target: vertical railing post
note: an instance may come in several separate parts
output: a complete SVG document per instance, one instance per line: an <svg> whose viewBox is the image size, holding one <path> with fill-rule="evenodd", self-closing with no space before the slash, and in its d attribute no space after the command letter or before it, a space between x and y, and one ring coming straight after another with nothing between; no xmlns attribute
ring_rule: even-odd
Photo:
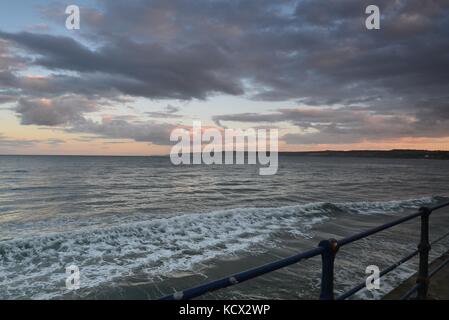
<svg viewBox="0 0 449 320"><path fill-rule="evenodd" d="M419 286L417 292L417 299L426 299L428 290L429 280L428 270L429 264L429 252L431 247L429 241L429 218L431 211L429 208L424 207L420 208L421 216L421 227L420 242L418 246L419 254L419 269L416 283L420 285Z"/></svg>
<svg viewBox="0 0 449 320"><path fill-rule="evenodd" d="M320 247L324 248L322 255L322 266L321 283L320 300L334 300L334 292L333 288L334 282L334 264L335 256L338 250L338 245L337 240L333 239L327 239L329 240L324 240L319 243Z"/></svg>

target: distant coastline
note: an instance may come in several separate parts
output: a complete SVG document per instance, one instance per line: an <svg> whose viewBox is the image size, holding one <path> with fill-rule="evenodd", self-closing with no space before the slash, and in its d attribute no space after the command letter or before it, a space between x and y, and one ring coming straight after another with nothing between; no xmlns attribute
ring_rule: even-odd
<svg viewBox="0 0 449 320"><path fill-rule="evenodd" d="M412 159L428 159L449 160L449 151L439 151L404 149L394 149L392 150L360 150L338 151L334 150L312 151L285 151L279 152L279 156L294 156L317 157L350 157L373 158L389 158ZM45 157L168 157L168 154L162 155L81 155L64 155L38 154L34 155L30 154L0 154L0 156L9 156L40 157L38 156Z"/></svg>
<svg viewBox="0 0 449 320"><path fill-rule="evenodd" d="M390 158L413 159L430 159L449 160L449 151L435 151L423 150L401 149L396 149L392 150L362 150L340 151L327 150L325 151L316 151L294 152L281 152L278 154L285 156L303 156L326 157L352 157L375 158Z"/></svg>

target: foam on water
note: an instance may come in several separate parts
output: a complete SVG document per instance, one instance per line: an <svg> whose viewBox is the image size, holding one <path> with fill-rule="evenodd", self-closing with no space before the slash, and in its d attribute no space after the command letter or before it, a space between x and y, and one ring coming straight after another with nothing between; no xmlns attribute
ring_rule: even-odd
<svg viewBox="0 0 449 320"><path fill-rule="evenodd" d="M81 281L84 288L95 287L104 283L113 283L115 279L137 275L145 275L149 282L177 272L192 271L198 263L219 257L232 255L249 250L254 251L254 246L276 245L274 234L278 232L285 232L297 237L310 237L310 230L312 226L344 213L355 214L369 214L388 213L416 207L432 202L432 197L400 201L340 203L315 203L273 208L239 208L203 213L185 214L125 224L121 222L115 226L104 227L92 226L83 227L76 231L47 233L20 239L0 241L0 298L23 298L44 299L60 297L67 292L65 288L65 267L71 264L77 265L81 271Z"/></svg>

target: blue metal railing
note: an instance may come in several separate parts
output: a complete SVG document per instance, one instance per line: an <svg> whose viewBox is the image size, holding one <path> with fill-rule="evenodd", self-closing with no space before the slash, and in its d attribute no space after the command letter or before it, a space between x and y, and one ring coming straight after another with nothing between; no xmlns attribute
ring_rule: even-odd
<svg viewBox="0 0 449 320"><path fill-rule="evenodd" d="M428 268L429 253L431 245L440 241L449 236L449 232L430 243L429 240L429 217L433 211L449 206L449 202L445 202L432 207L423 207L417 212L382 225L359 233L339 240L331 239L321 241L317 247L298 254L238 273L163 297L162 300L178 300L191 299L213 291L234 285L274 271L316 256L321 255L322 265L320 299L329 300L334 298L334 260L339 249L344 246L382 231L411 220L421 216L421 226L420 241L417 249L387 268L380 272L380 276L387 274L415 256L419 255L419 267L417 280L415 285L400 298L407 299L417 292L419 299L426 299L430 277L431 277L449 263L449 259L445 261L433 271L429 273ZM336 298L340 300L346 299L359 291L365 287L364 281Z"/></svg>

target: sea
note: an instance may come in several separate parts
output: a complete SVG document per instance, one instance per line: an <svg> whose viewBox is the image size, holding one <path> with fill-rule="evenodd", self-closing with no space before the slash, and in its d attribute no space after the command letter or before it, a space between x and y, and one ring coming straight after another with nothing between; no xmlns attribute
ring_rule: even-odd
<svg viewBox="0 0 449 320"><path fill-rule="evenodd" d="M260 176L257 165L172 165L169 157L37 156L0 156L0 299L157 299L168 294L289 256L314 247L323 239L345 237L417 211L420 206L428 206L449 200L449 160L292 156L280 155L278 173L271 176ZM366 279L368 266L376 266L381 270L416 249L419 239L419 219L415 219L342 248L335 259L335 293L340 294ZM321 265L319 256L240 284L204 295L199 299L315 299L319 297ZM381 278L380 288L372 291L362 290L352 299L379 299L417 270L417 257ZM431 214L430 237L435 239L449 231L449 210L442 209ZM448 238L431 247L431 259L435 259L449 248ZM70 286L68 267L78 270L79 287Z"/></svg>

